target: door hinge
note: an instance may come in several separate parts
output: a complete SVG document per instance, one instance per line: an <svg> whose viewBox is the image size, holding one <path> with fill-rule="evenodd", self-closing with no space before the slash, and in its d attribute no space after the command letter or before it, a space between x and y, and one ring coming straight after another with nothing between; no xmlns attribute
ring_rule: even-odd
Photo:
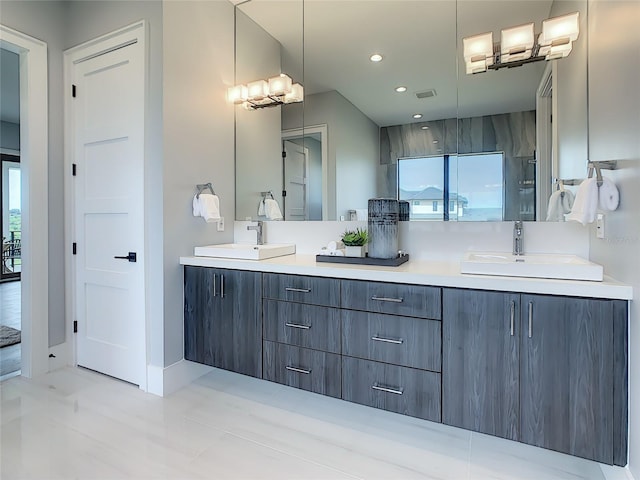
<svg viewBox="0 0 640 480"><path fill-rule="evenodd" d="M283 198L286 197L286 192L287 194L286 190L283 190L282 192L282 196Z"/></svg>
<svg viewBox="0 0 640 480"><path fill-rule="evenodd" d="M77 333L78 331L78 323L76 319L73 323L73 333Z"/></svg>
<svg viewBox="0 0 640 480"><path fill-rule="evenodd" d="M72 85L72 97L75 98L76 96L76 85Z"/></svg>
<svg viewBox="0 0 640 480"><path fill-rule="evenodd" d="M73 163L75 164L72 164L72 176L76 176L77 172L77 164Z"/></svg>
<svg viewBox="0 0 640 480"><path fill-rule="evenodd" d="M282 157L283 159L287 157L287 155L286 151L283 150L282 153Z"/></svg>
<svg viewBox="0 0 640 480"><path fill-rule="evenodd" d="M72 247L72 251L73 255L76 255L77 253L77 243L75 242L73 242Z"/></svg>

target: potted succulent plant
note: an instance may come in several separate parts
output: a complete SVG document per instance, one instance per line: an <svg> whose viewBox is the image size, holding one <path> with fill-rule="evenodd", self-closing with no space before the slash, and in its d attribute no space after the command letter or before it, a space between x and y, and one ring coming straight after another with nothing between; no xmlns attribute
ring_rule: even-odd
<svg viewBox="0 0 640 480"><path fill-rule="evenodd" d="M345 247L345 256L352 257L365 257L365 246L368 241L368 231L358 228L355 230L348 230L343 233L341 239Z"/></svg>

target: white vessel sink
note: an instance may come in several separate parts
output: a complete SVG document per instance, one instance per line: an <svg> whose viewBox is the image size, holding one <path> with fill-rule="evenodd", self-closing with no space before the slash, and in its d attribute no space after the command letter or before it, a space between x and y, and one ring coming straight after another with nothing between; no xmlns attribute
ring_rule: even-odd
<svg viewBox="0 0 640 480"><path fill-rule="evenodd" d="M471 274L528 277L558 279L603 281L603 266L574 255L554 254L530 254L515 256L509 253L496 253L468 252L461 264L461 273Z"/></svg>
<svg viewBox="0 0 640 480"><path fill-rule="evenodd" d="M201 256L237 259L260 260L281 256L295 254L295 244L268 244L260 245L233 243L221 244L195 247L194 256Z"/></svg>

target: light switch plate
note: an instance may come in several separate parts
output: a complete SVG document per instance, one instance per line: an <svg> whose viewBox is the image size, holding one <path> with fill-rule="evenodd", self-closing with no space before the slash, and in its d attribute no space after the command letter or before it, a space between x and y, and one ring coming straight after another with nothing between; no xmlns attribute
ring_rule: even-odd
<svg viewBox="0 0 640 480"><path fill-rule="evenodd" d="M217 231L222 232L223 232L225 227L224 222L224 217L220 217L220 219L217 223Z"/></svg>
<svg viewBox="0 0 640 480"><path fill-rule="evenodd" d="M605 237L605 225L604 214L597 214L596 223L596 234L597 238L602 239L606 238Z"/></svg>

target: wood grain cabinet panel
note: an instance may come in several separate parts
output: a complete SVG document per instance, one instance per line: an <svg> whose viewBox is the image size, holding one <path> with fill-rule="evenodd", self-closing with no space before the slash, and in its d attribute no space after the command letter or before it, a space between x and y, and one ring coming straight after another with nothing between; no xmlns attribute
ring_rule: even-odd
<svg viewBox="0 0 640 480"><path fill-rule="evenodd" d="M386 313L405 316L427 318L441 320L441 288L435 287L390 283L349 280L342 280L341 303L342 308L367 311L377 313Z"/></svg>
<svg viewBox="0 0 640 480"><path fill-rule="evenodd" d="M341 350L340 335L341 330L339 309L334 308L273 300L263 300L263 319L264 339L277 342L325 351L339 354Z"/></svg>
<svg viewBox="0 0 640 480"><path fill-rule="evenodd" d="M340 307L340 285L341 281L337 279L295 275L283 274L265 273L263 276L263 296L264 298L335 307Z"/></svg>
<svg viewBox="0 0 640 480"><path fill-rule="evenodd" d="M260 297L262 282L262 273L253 272L186 266L184 273L184 288L185 302L184 309L185 359L260 378L262 377L262 304Z"/></svg>
<svg viewBox="0 0 640 480"><path fill-rule="evenodd" d="M342 354L350 356L439 372L441 368L441 322L425 319L363 312L351 310L342 310Z"/></svg>
<svg viewBox="0 0 640 480"><path fill-rule="evenodd" d="M264 341L264 379L336 398L341 398L341 360L340 355L272 342Z"/></svg>
<svg viewBox="0 0 640 480"><path fill-rule="evenodd" d="M342 391L343 399L352 402L437 422L441 422L441 378L440 374L428 371L343 356L342 361L343 368L342 375Z"/></svg>

